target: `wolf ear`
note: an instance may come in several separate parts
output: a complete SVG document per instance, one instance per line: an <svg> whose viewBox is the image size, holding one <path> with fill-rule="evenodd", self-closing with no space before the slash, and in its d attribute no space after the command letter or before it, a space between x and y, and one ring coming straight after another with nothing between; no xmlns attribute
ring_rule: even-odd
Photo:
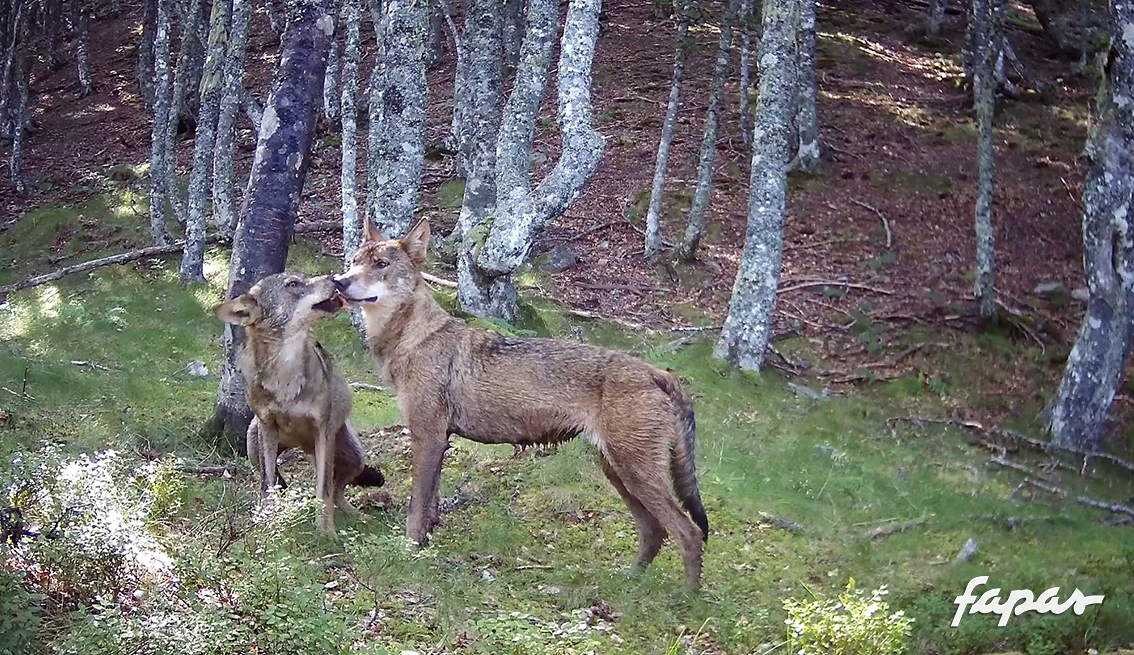
<svg viewBox="0 0 1134 655"><path fill-rule="evenodd" d="M427 218L422 218L401 240L401 247L410 257L417 267L424 263L426 257L430 235L430 226Z"/></svg>
<svg viewBox="0 0 1134 655"><path fill-rule="evenodd" d="M226 323L243 326L249 325L259 319L261 315L261 310L257 300L249 294L244 294L215 307L213 311L214 315Z"/></svg>
<svg viewBox="0 0 1134 655"><path fill-rule="evenodd" d="M370 217L366 217L364 220L364 234L363 232L364 241L369 242L377 242L386 241L386 238L376 226Z"/></svg>

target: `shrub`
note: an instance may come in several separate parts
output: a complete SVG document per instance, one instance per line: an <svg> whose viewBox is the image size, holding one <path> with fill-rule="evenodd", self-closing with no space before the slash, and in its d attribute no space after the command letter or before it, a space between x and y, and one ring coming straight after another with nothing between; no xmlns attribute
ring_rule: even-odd
<svg viewBox="0 0 1134 655"><path fill-rule="evenodd" d="M854 579L850 579L845 592L833 600L785 601L784 606L789 616L785 622L789 627L789 644L801 655L897 655L906 651L913 621L901 611L889 613L889 605L882 599L888 593L884 585L867 596L855 589Z"/></svg>

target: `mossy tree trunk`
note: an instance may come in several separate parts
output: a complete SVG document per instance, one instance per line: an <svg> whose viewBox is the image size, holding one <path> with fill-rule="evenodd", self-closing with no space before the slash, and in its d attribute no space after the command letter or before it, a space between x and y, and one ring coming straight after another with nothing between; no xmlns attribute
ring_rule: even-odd
<svg viewBox="0 0 1134 655"><path fill-rule="evenodd" d="M816 36L816 0L799 0L799 18L797 36L797 49L798 63L797 72L798 88L796 122L798 133L798 147L790 168L808 173L816 171L821 163L821 153L817 114Z"/></svg>
<svg viewBox="0 0 1134 655"><path fill-rule="evenodd" d="M717 147L717 135L724 85L730 57L733 25L737 16L746 13L745 8L750 0L730 0L722 21L717 56L714 67L697 175L697 182L683 240L678 249L678 257L684 261L693 261L703 233L704 221L711 199L713 166Z"/></svg>
<svg viewBox="0 0 1134 655"><path fill-rule="evenodd" d="M1084 262L1089 292L1087 310L1053 405L1050 426L1055 443L1092 449L1101 442L1106 418L1122 377L1134 327L1134 234L1130 227L1134 197L1134 2L1115 0L1111 3L1111 43L1105 58L1102 81L1095 108L1095 121L1085 150L1089 165L1083 193L1083 224Z"/></svg>
<svg viewBox="0 0 1134 655"><path fill-rule="evenodd" d="M464 305L465 309L478 315L512 320L516 310L516 297L511 276L525 261L536 237L548 222L561 214L580 193L601 162L605 147L605 140L593 127L591 92L592 64L599 26L600 0L570 0L560 47L558 71L558 114L562 137L562 154L552 170L530 193L526 173L517 177L515 165L501 166L497 179L497 204L493 219L487 227L475 264L476 273L461 283L477 285L477 292L465 297L488 298L487 302ZM515 89L509 101L497 146L498 154L508 152L503 143L526 139L525 153L530 152L529 122L538 114L538 103L533 107L529 104L534 96L535 85L520 83L525 75L546 69L546 64L533 55L529 57L529 43L532 39L533 10L548 0L532 0L528 15L529 27L522 54L515 87L524 89L524 96L517 97Z"/></svg>
<svg viewBox="0 0 1134 655"><path fill-rule="evenodd" d="M669 154L675 128L685 67L686 54L689 46L688 37L692 0L680 0L677 16L678 25L674 58L672 80L656 158L655 167L646 219L644 242L644 253L647 259L654 259L664 245L660 227L660 218Z"/></svg>
<svg viewBox="0 0 1134 655"><path fill-rule="evenodd" d="M759 62L759 93L755 122L746 236L742 257L733 288L729 311L714 351L715 356L745 370L760 370L769 341L780 277L783 245L783 229L786 207L790 123L792 118L796 60L794 52L796 0L765 0Z"/></svg>
<svg viewBox="0 0 1134 655"><path fill-rule="evenodd" d="M210 181L214 165L217 125L224 86L224 67L232 0L214 0L210 16L210 29L206 59L199 91L200 95L199 109L194 142L194 160L188 187L188 209L185 245L180 270L180 280L183 285L204 281L203 265L207 202L211 194Z"/></svg>
<svg viewBox="0 0 1134 655"><path fill-rule="evenodd" d="M169 197L168 154L168 128L170 108L171 81L170 66L170 38L172 5L175 0L156 0L153 61L154 71L154 91L150 170L150 226L154 244L163 245L169 243L169 235L165 225Z"/></svg>
<svg viewBox="0 0 1134 655"><path fill-rule="evenodd" d="M142 0L141 36L138 42L138 48L136 72L136 79L140 96L147 107L152 110L154 101L154 86L155 82L154 59L155 29L158 0Z"/></svg>
<svg viewBox="0 0 1134 655"><path fill-rule="evenodd" d="M321 97L323 76L329 46L334 31L334 0L289 0L287 28L282 38L280 60L266 105L249 182L249 193L233 244L226 298L233 298L245 292L259 279L283 270L310 158L310 153ZM244 435L252 416L246 400L245 382L237 366L237 356L244 343L243 329L227 324L224 329L224 363L218 393L216 413L209 426L225 434L224 440L238 450L244 449Z"/></svg>
<svg viewBox="0 0 1134 655"><path fill-rule="evenodd" d="M223 87L217 123L216 144L213 166L213 206L215 223L222 234L231 235L236 230L237 215L234 157L236 117L241 106L250 10L249 0L232 0L231 21L227 50L225 54Z"/></svg>
<svg viewBox="0 0 1134 655"><path fill-rule="evenodd" d="M995 315L993 202L995 194L994 131L995 92L997 85L994 73L999 52L1000 34L1003 0L973 0L973 45L975 59L973 81L974 105L978 126L978 195L975 208L976 259L974 294L979 301L981 316L987 319Z"/></svg>

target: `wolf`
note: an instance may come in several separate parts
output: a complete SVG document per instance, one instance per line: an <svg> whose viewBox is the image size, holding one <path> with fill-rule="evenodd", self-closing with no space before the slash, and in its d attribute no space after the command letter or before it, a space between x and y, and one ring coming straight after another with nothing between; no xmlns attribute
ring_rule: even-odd
<svg viewBox="0 0 1134 655"><path fill-rule="evenodd" d="M356 432L348 422L352 404L350 388L327 351L310 335L315 322L340 310L344 303L330 277L310 278L286 272L262 278L248 292L215 307L214 314L223 321L244 327L247 339L237 361L247 384L247 399L255 416L246 433L248 455L259 477L262 497L277 480L281 481L275 465L279 451L297 447L314 456L317 496L323 503L323 511L315 522L320 532L335 533L333 514L335 505L349 513L356 513L342 494L347 483L363 486L380 486L385 482L381 472L364 464L364 450Z"/></svg>
<svg viewBox="0 0 1134 655"><path fill-rule="evenodd" d="M640 543L634 568L644 568L655 558L668 532L676 539L682 551L686 584L695 591L700 586L703 546L710 532L695 473L695 418L691 399L676 376L626 354L585 344L549 339L513 338L473 327L449 315L434 299L421 274L430 236L429 222L423 219L401 240L387 240L368 219L364 231L364 241L348 270L332 279L346 301L361 308L366 326L367 344L380 377L396 391L397 402L410 430L412 449L412 490L406 526L407 537L424 545L437 522L441 465L452 434L483 443L528 445L561 443L583 433L597 446L602 470L633 514Z"/></svg>

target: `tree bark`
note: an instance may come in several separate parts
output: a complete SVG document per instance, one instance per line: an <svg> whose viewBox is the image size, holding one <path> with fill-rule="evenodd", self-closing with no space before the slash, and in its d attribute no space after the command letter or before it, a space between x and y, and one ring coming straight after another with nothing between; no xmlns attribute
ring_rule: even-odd
<svg viewBox="0 0 1134 655"><path fill-rule="evenodd" d="M929 0L926 16L925 29L925 35L932 37L936 37L941 34L944 24L948 0Z"/></svg>
<svg viewBox="0 0 1134 655"><path fill-rule="evenodd" d="M739 27L741 36L739 100L739 109L742 141L746 148L751 145L751 121L752 115L750 91L751 47L753 13L759 13L755 6L762 0L749 0L749 10L739 18Z"/></svg>
<svg viewBox="0 0 1134 655"><path fill-rule="evenodd" d="M214 0L210 17L210 29L206 59L201 80L199 111L194 142L194 164L190 176L188 196L188 218L186 226L186 243L180 270L180 280L183 285L204 281L203 264L206 223L206 203L211 191L209 184L214 162L217 125L224 84L224 64L228 35L230 13L232 0Z"/></svg>
<svg viewBox="0 0 1134 655"><path fill-rule="evenodd" d="M89 56L89 28L91 9L90 0L79 0L79 6L77 10L76 60L77 64L77 74L82 97L89 96L93 91L93 83L91 75Z"/></svg>
<svg viewBox="0 0 1134 655"><path fill-rule="evenodd" d="M525 0L504 0L502 30L502 35L504 63L504 76L509 77L514 73L519 61L521 48L525 30L524 23L524 12Z"/></svg>
<svg viewBox="0 0 1134 655"><path fill-rule="evenodd" d="M167 245L170 240L165 224L169 190L168 163L168 128L170 108L170 39L172 0L156 0L153 63L155 73L150 172L151 189L150 204L150 226L155 245Z"/></svg>
<svg viewBox="0 0 1134 655"><path fill-rule="evenodd" d="M688 49L688 33L692 0L682 0L678 12L678 27L673 65L673 73L665 117L663 121L656 159L650 199L647 212L644 241L644 253L647 259L653 259L661 250L663 243L660 227L660 214L669 154L680 103L680 95L684 72L686 53ZM747 82L742 78L742 97L747 95Z"/></svg>
<svg viewBox="0 0 1134 655"><path fill-rule="evenodd" d="M289 0L288 28L282 38L280 60L266 106L249 183L249 190L243 217L235 234L226 299L238 296L263 277L283 270L309 162L329 44L334 30L333 0ZM226 324L224 331L224 364L218 394L216 414L210 427L225 434L239 451L251 416L246 400L244 380L236 365L237 355L244 342L244 330Z"/></svg>
<svg viewBox="0 0 1134 655"><path fill-rule="evenodd" d="M328 61L323 84L323 113L328 126L333 126L339 121L339 104L340 100L339 83L339 53L337 39L331 41L328 57Z"/></svg>
<svg viewBox="0 0 1134 655"><path fill-rule="evenodd" d="M980 314L986 319L996 315L994 287L994 236L992 214L995 191L994 140L995 81L994 70L999 51L1000 29L999 20L1002 15L1002 0L973 0L974 53L976 58L973 81L974 103L978 126L978 196L975 208L976 262L974 293L980 304Z"/></svg>
<svg viewBox="0 0 1134 655"><path fill-rule="evenodd" d="M26 192L23 167L23 152L27 129L27 125L30 121L30 98L29 89L31 61L30 54L30 25L34 19L34 7L29 7L15 27L13 69L15 102L11 127L10 177L17 193L23 196Z"/></svg>
<svg viewBox="0 0 1134 655"><path fill-rule="evenodd" d="M498 8L498 0L470 0L463 42L467 78L465 83L469 104L465 133L472 148L469 154L465 190L457 227L461 239L458 251L458 296L463 308L476 307L491 299L483 297L478 286L469 283L477 273L475 264L477 241L474 234L482 233L496 205L497 139L501 123L500 99L503 94L503 72L502 23Z"/></svg>
<svg viewBox="0 0 1134 655"><path fill-rule="evenodd" d="M793 53L795 0L766 0L763 13L763 32L760 48L759 98L756 112L746 239L731 298L729 312L714 350L715 356L745 370L760 370L770 336L780 274L783 245L783 225L786 208L789 132L795 83L795 58Z"/></svg>
<svg viewBox="0 0 1134 655"><path fill-rule="evenodd" d="M258 135L261 128L263 113L263 107L248 89L241 86L240 92L241 104L253 127L254 132Z"/></svg>
<svg viewBox="0 0 1134 655"><path fill-rule="evenodd" d="M1134 15L1134 3L1111 2L1111 40L1095 110L1095 121L1085 152L1089 165L1083 193L1083 222L1084 262L1089 292L1087 311L1054 402L1050 427L1056 444L1094 450L1101 443L1106 417L1120 382L1129 350L1134 322L1134 233L1130 232L1131 205L1134 200L1134 101Z"/></svg>
<svg viewBox="0 0 1134 655"><path fill-rule="evenodd" d="M9 121L13 101L18 102L18 91L13 83L13 72L16 66L17 54L20 43L21 26L26 22L26 13L31 11L30 4L31 0L16 0L11 7L8 16L8 23L9 27L6 41L4 43L4 53L3 68L0 74L0 130L5 136L14 137L14 132Z"/></svg>
<svg viewBox="0 0 1134 655"><path fill-rule="evenodd" d="M362 227L358 215L358 206L356 190L357 123L358 68L361 12L358 0L344 0L344 19L346 31L343 58L342 76L341 119L342 130L341 181L344 265L349 265L361 242Z"/></svg>
<svg viewBox="0 0 1134 655"><path fill-rule="evenodd" d="M799 145L790 169L811 173L818 169L821 159L817 114L816 36L816 0L799 0L799 30L797 34L798 74L798 104L796 117Z"/></svg>
<svg viewBox="0 0 1134 655"><path fill-rule="evenodd" d="M697 248L703 233L704 218L709 205L712 186L712 176L717 144L717 134L724 83L728 68L731 46L733 24L737 16L750 0L731 0L722 21L717 58L714 68L708 108L706 113L704 134L700 156L697 181L684 238L677 254L682 261L692 261L695 257Z"/></svg>
<svg viewBox="0 0 1134 655"><path fill-rule="evenodd" d="M217 123L216 144L214 160L213 187L213 199L215 223L222 234L231 236L235 230L238 214L236 205L234 155L236 118L241 104L246 53L250 7L249 0L232 0L231 26L224 65L224 86Z"/></svg>
<svg viewBox="0 0 1134 655"><path fill-rule="evenodd" d="M185 112L185 99L192 76L192 61L198 48L197 27L202 8L202 0L189 0L189 4L183 16L180 32L180 47L174 79L166 128L165 173L167 180L167 197L177 222L183 225L187 222L187 207L179 192L177 170L178 130L181 119Z"/></svg>
<svg viewBox="0 0 1134 655"><path fill-rule="evenodd" d="M142 31L138 46L138 54L136 76L140 96L147 108L152 110L154 101L154 86L155 82L154 59L155 25L157 18L157 0L142 0Z"/></svg>
<svg viewBox="0 0 1134 655"><path fill-rule="evenodd" d="M476 313L511 320L515 311L515 297L510 276L526 259L535 237L549 221L561 214L580 193L601 162L605 146L604 138L593 129L593 112L590 92L593 60L601 4L599 0L570 0L560 48L558 72L558 113L563 145L560 157L553 169L532 193L523 194L523 185L498 186L498 201L495 215L476 260L477 276L487 284L480 287L482 294L494 293L493 303L485 306L465 308ZM511 120L512 102L510 98L508 116ZM529 66L526 60L520 67Z"/></svg>
<svg viewBox="0 0 1134 655"><path fill-rule="evenodd" d="M424 137L427 100L425 54L428 23L428 8L426 0L404 0L383 3L374 83L370 95L370 117L368 147L368 216L388 236L399 236L405 233L412 223L417 203L424 152Z"/></svg>

